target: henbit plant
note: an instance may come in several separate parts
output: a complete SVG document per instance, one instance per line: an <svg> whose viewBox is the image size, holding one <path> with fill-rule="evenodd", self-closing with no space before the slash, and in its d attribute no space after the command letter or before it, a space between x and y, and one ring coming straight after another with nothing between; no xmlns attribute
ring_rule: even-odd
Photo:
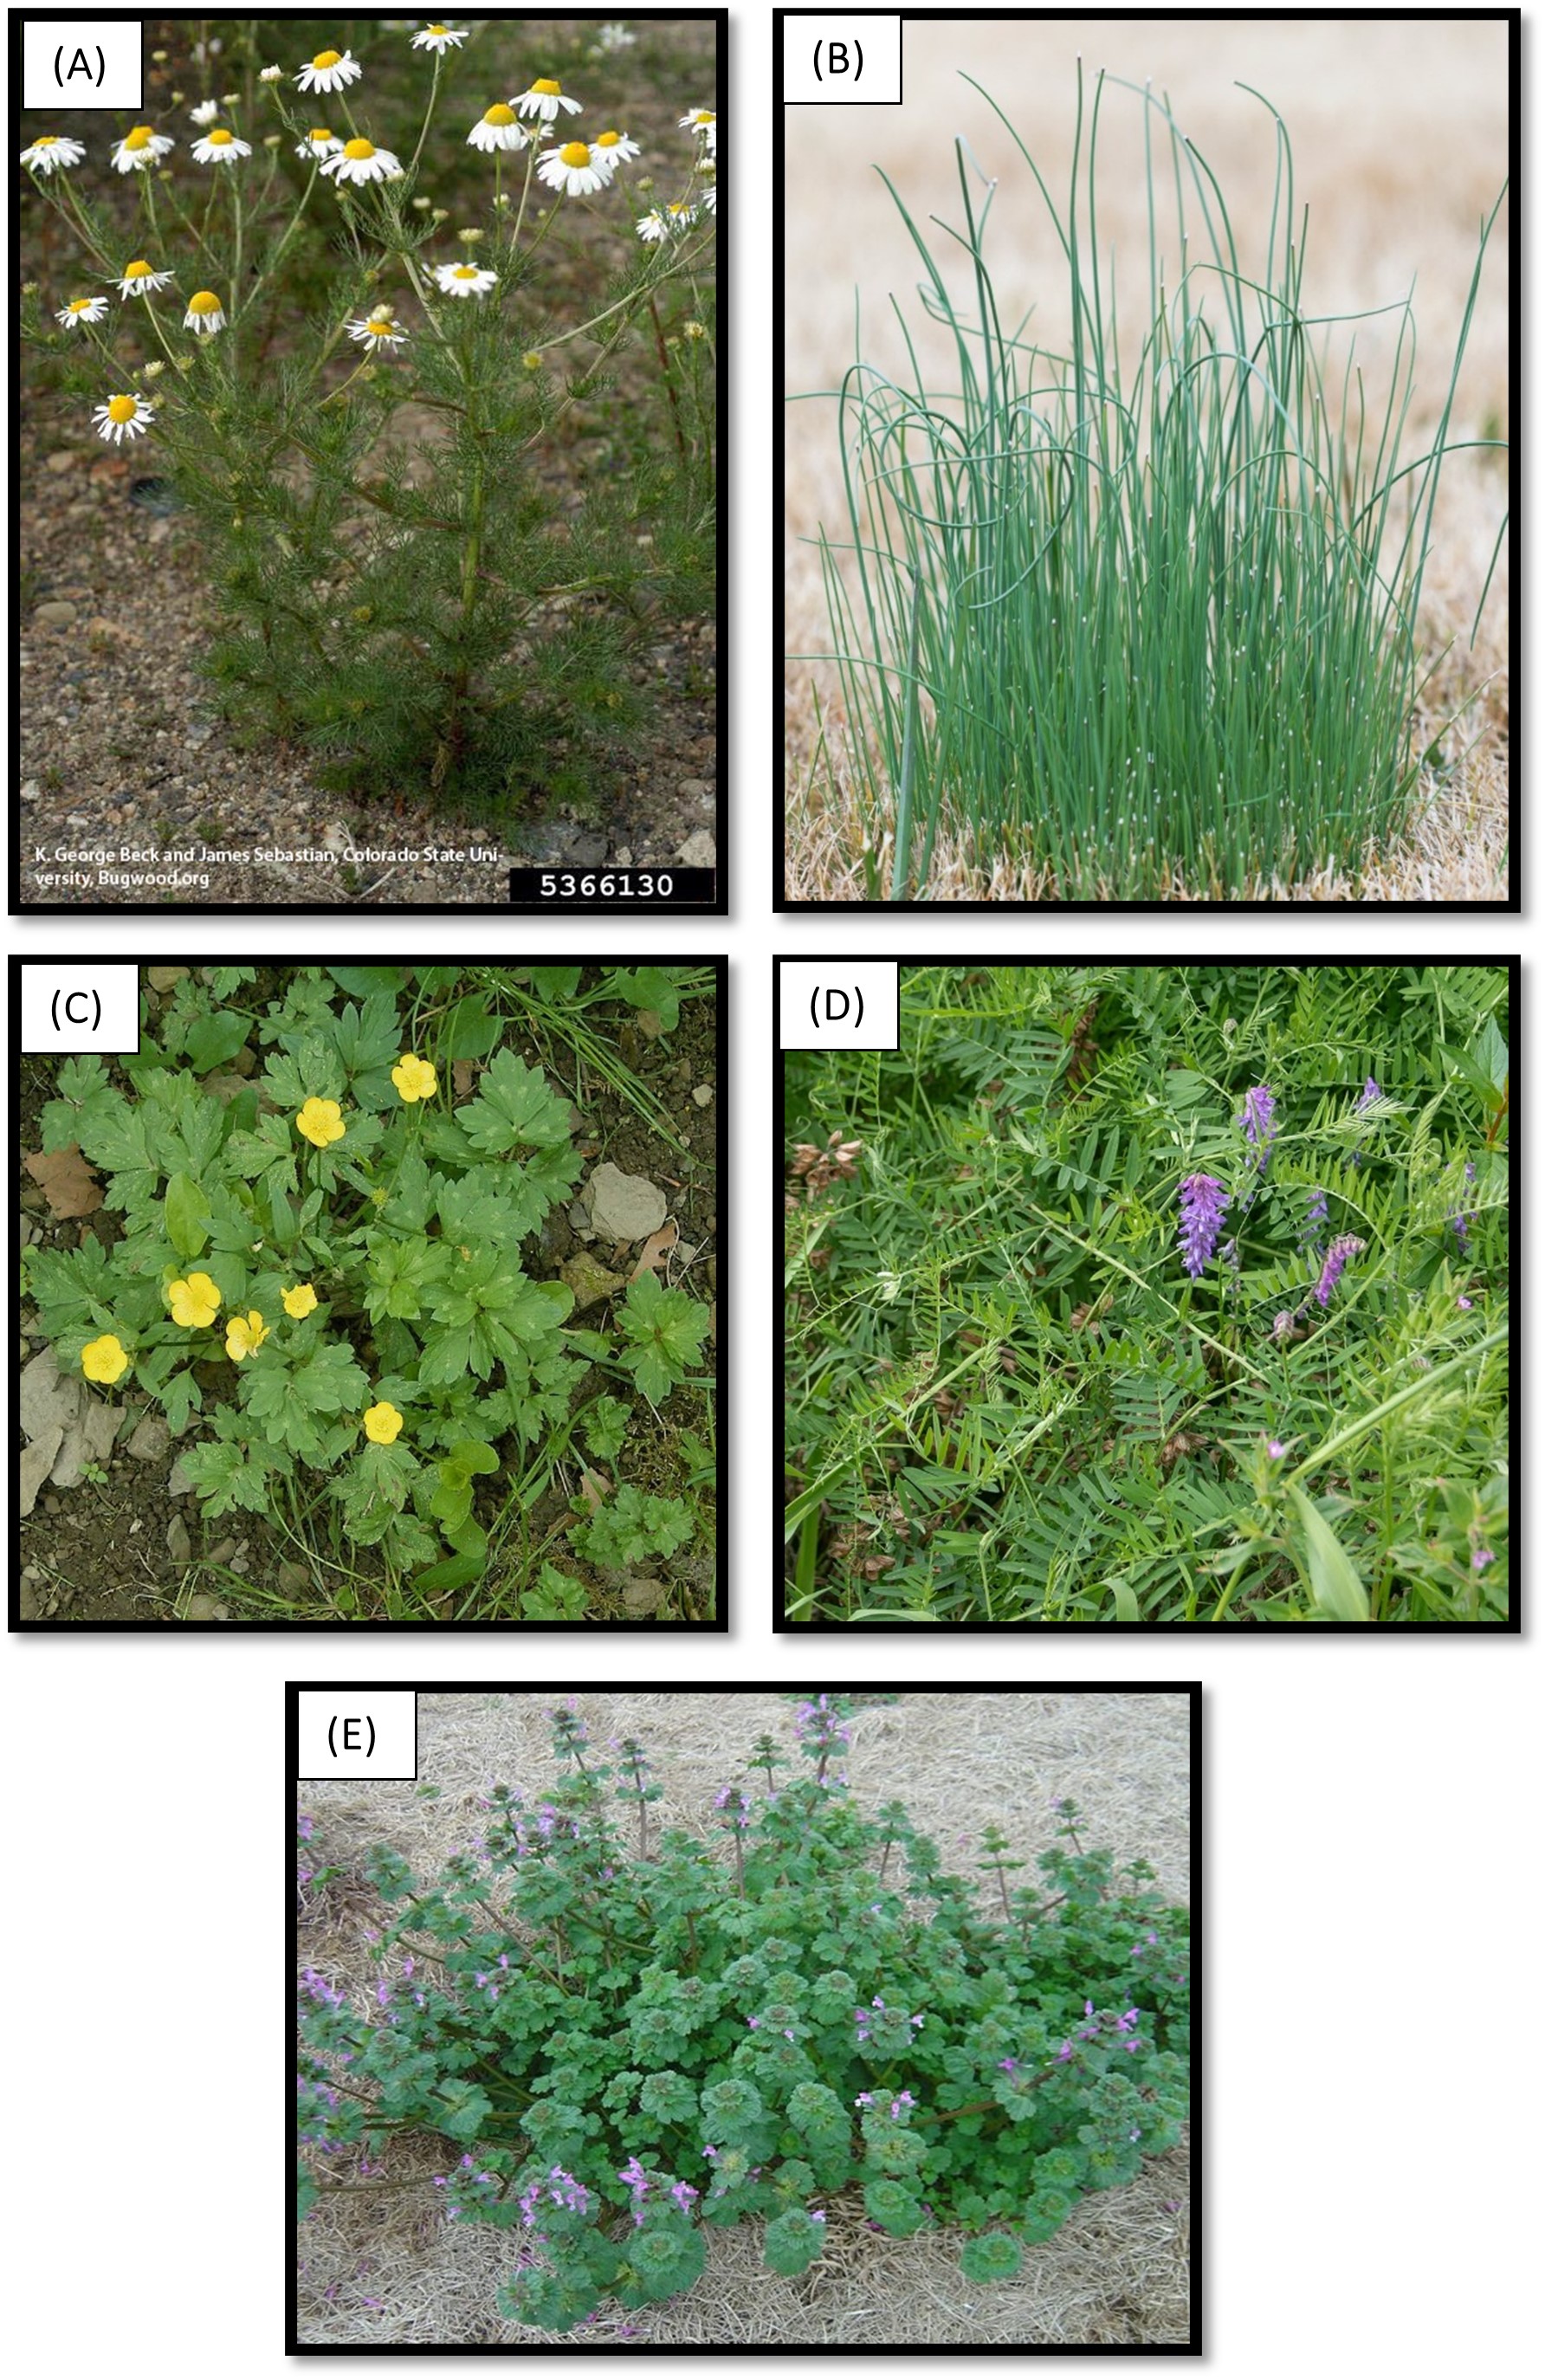
<svg viewBox="0 0 1545 2380"><path fill-rule="evenodd" d="M625 662L667 611L712 604L714 542L713 266L717 127L712 109L687 108L670 156L651 156L602 114L582 139L579 106L545 59L508 101L467 78L458 45L488 46L487 26L417 34L412 120L382 120L393 62L326 49L302 67L257 67L245 26L221 67L245 86L192 112L202 137L134 127L112 152L114 196L132 182L135 216L83 194L82 144L46 135L21 157L66 231L75 293L61 310L30 287L22 336L63 367L67 390L96 404L95 427L116 444L148 431L198 525L218 590L220 623L206 662L235 719L317 747L328 783L381 795L418 795L498 815L530 795L579 797L646 710ZM630 248L624 262L558 259L576 211L611 215ZM612 452L602 414L629 351L636 359ZM629 117L606 47L588 53L622 126ZM464 206L450 189L471 149L484 171L483 192ZM583 437L599 459L569 470L562 454ZM499 86L509 75L494 45L483 70Z"/></svg>
<svg viewBox="0 0 1545 2380"><path fill-rule="evenodd" d="M494 1786L479 1837L423 1884L394 1850L371 1854L371 1881L396 1914L380 1935L381 1975L372 1999L359 2005L310 1967L300 1980L298 2212L382 2159L394 2134L433 2130L458 2151L434 2182L446 2219L488 2223L511 2233L512 2265L497 2302L506 2319L565 2333L586 2324L607 2296L630 2309L687 2290L705 2269L704 2226L760 2221L767 2265L792 2277L819 2263L835 2195L860 2192L869 2222L896 2239L941 2225L960 2228L964 2273L976 2283L1010 2278L1088 2193L1126 2182L1178 2141L1189 2099L1189 1916L1159 1898L1142 1859L1113 1878L1111 1852L1084 1851L1072 1802L1055 1804L1057 1841L1039 1854L1040 1886L1008 1891L1002 1835L986 1830L999 1910L988 1914L897 1803L864 1817L839 1765L851 1727L851 1699L821 1694L798 1706L794 1728L811 1773L757 1794L780 1755L765 1735L751 1751L748 1784L719 1791L710 1840L650 1827L658 1787L634 1738L602 1760L574 1704L550 1715L566 1782L534 1806ZM302 1819L301 1866L314 1885L320 1858L312 1820Z"/></svg>
<svg viewBox="0 0 1545 2380"><path fill-rule="evenodd" d="M1351 318L1317 311L1304 287L1307 222L1296 224L1288 130L1260 92L1275 127L1276 178L1265 258L1245 268L1217 177L1152 91L1100 74L1085 159L1082 67L1066 214L1062 214L1020 137L979 84L1037 182L1067 267L1072 352L1052 353L1001 320L984 243L996 183L974 204L964 137L955 141L966 231L941 225L968 262L968 298L960 303L900 194L882 174L923 263L922 311L954 336L959 386L930 390L904 320L915 385L902 386L858 355L837 394L850 537L819 542L855 770L870 823L865 855L869 895L898 897L924 891L942 820L988 865L1005 850L1041 875L1047 898L1260 897L1321 868L1356 871L1405 825L1418 793L1414 708L1442 656L1418 673L1416 626L1444 455L1503 441L1450 439L1456 387L1488 243L1507 184L1484 223L1442 416L1429 451L1403 460L1402 435L1412 395L1416 333L1409 298L1377 310L1401 317L1394 361L1382 402L1367 393L1352 344L1339 367L1330 333ZM1148 327L1130 375L1119 355L1114 260L1101 285L1094 163L1106 82L1142 99L1148 195ZM1161 253L1153 136L1168 146L1181 242L1178 277ZM1199 208L1207 252L1187 246L1186 186ZM835 557L851 552L856 592Z"/></svg>
<svg viewBox="0 0 1545 2380"><path fill-rule="evenodd" d="M861 1178L785 1207L785 1617L797 1621L1507 1622L1509 1619L1510 1330L1507 969L1228 966L915 969L904 980L896 1052L790 1060L785 1087L791 1124L813 1143L833 1116L866 1143Z"/></svg>
<svg viewBox="0 0 1545 2380"><path fill-rule="evenodd" d="M707 1330L707 1311L678 1289L624 1306L624 1336L568 1326L573 1290L523 1271L519 1250L579 1178L573 1110L541 1073L502 1043L507 1027L490 1002L505 989L487 970L480 989L451 967L298 970L260 1016L231 998L253 969L231 968L177 985L164 1019L149 1013L125 1091L95 1055L64 1061L41 1123L45 1149L77 1148L110 1178L106 1204L123 1224L112 1245L90 1233L73 1250L27 1249L24 1286L63 1366L109 1391L131 1381L156 1401L178 1437L205 1417L178 1457L207 1513L271 1513L306 1548L336 1533L346 1548L379 1548L389 1617L441 1616L440 1597L488 1593L490 1576L522 1588L505 1616L540 1620L583 1618L586 1587L549 1557L569 1545L613 1567L642 1550L675 1551L701 1525L698 1498L646 1496L626 1482L597 1511L582 1497L540 1537L527 1517L563 1472L577 1428L599 1460L620 1452L633 1417L617 1397L575 1402L593 1370L629 1379L656 1409L686 1380ZM254 1032L269 1054L253 1079L200 1080L239 1052ZM676 1001L702 989L698 970L655 971ZM637 998L633 973L602 969L600 993ZM563 1015L563 981L544 987L533 1013ZM357 1607L352 1583L332 1596L340 1617Z"/></svg>

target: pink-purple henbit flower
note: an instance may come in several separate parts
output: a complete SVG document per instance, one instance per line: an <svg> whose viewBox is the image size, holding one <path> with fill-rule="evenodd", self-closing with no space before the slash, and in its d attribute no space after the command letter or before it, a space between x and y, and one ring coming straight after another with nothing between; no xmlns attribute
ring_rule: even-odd
<svg viewBox="0 0 1545 2380"><path fill-rule="evenodd" d="M1180 1184L1180 1213L1179 1236L1184 1267L1195 1278L1199 1278L1215 1250L1229 1196L1216 1178L1198 1172L1185 1178Z"/></svg>

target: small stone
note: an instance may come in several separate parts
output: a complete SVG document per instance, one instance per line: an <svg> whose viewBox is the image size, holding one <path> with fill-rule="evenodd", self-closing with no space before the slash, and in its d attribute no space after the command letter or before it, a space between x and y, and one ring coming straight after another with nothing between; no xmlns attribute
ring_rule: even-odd
<svg viewBox="0 0 1545 2380"><path fill-rule="evenodd" d="M176 984L189 976L189 971L187 967L178 965L152 965L147 969L147 978L152 988L159 992L164 994L171 990Z"/></svg>
<svg viewBox="0 0 1545 2380"><path fill-rule="evenodd" d="M714 1095L712 1086L706 1084L700 1084L693 1088L692 1095L693 1102L700 1108L707 1108L712 1102Z"/></svg>
<svg viewBox="0 0 1545 2380"><path fill-rule="evenodd" d="M72 468L80 457L76 450L57 450L46 458L45 468L52 475L62 476Z"/></svg>
<svg viewBox="0 0 1545 2380"><path fill-rule="evenodd" d="M189 1597L183 1618L188 1621L197 1622L223 1621L228 1620L230 1615L227 1607L210 1595L203 1593L197 1593Z"/></svg>
<svg viewBox="0 0 1545 2380"><path fill-rule="evenodd" d="M172 1435L165 1420L160 1414L147 1412L126 1442L125 1451L136 1461L147 1463L158 1462L169 1452Z"/></svg>
<svg viewBox="0 0 1545 2380"><path fill-rule="evenodd" d="M189 1495L195 1492L196 1483L186 1468L183 1459L180 1455L172 1468L167 1484L168 1492L171 1496L179 1497Z"/></svg>
<svg viewBox="0 0 1545 2380"><path fill-rule="evenodd" d="M208 1558L213 1565L228 1565L237 1550L237 1541L234 1538L228 1537L222 1540Z"/></svg>
<svg viewBox="0 0 1545 2380"><path fill-rule="evenodd" d="M638 1030L645 1038L652 1040L659 1038L662 1028L662 1020L658 1012L642 1010L636 1013L635 1023Z"/></svg>
<svg viewBox="0 0 1545 2380"><path fill-rule="evenodd" d="M51 601L37 605L33 614L34 620L41 625L61 630L73 625L78 616L77 606L71 601Z"/></svg>
<svg viewBox="0 0 1545 2380"><path fill-rule="evenodd" d="M716 846L713 836L705 830L700 829L686 838L675 856L680 864L712 868L716 868Z"/></svg>
<svg viewBox="0 0 1545 2380"><path fill-rule="evenodd" d="M290 1592L299 1592L308 1589L311 1584L310 1572L304 1567L292 1561L283 1561L277 1567L277 1580L281 1587Z"/></svg>
<svg viewBox="0 0 1545 2380"><path fill-rule="evenodd" d="M579 1311L622 1291L627 1285L626 1278L605 1268L589 1251L579 1250L561 1267L560 1276L574 1293L576 1310Z"/></svg>
<svg viewBox="0 0 1545 2380"><path fill-rule="evenodd" d="M180 1514L174 1514L168 1523L165 1534L166 1543L173 1563L179 1567L188 1563L191 1558L191 1545L189 1531Z"/></svg>
<svg viewBox="0 0 1545 2380"><path fill-rule="evenodd" d="M20 787L20 798L23 803L34 803L42 798L37 780L27 780Z"/></svg>
<svg viewBox="0 0 1545 2380"><path fill-rule="evenodd" d="M24 1622L38 1620L42 1615L33 1582L23 1572L19 1592L19 1618Z"/></svg>
<svg viewBox="0 0 1545 2380"><path fill-rule="evenodd" d="M657 1609L666 1592L663 1582L653 1576L631 1575L625 1580L623 1593L624 1606L630 1616L644 1616Z"/></svg>
<svg viewBox="0 0 1545 2380"><path fill-rule="evenodd" d="M628 1175L608 1162L596 1167L588 1184L589 1220L596 1235L618 1243L641 1241L659 1229L665 1220L667 1202L664 1192L647 1178Z"/></svg>

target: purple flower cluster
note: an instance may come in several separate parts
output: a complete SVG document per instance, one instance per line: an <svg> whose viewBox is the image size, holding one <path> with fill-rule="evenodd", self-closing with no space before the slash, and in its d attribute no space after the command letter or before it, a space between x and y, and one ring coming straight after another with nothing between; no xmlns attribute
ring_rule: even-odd
<svg viewBox="0 0 1545 2380"><path fill-rule="evenodd" d="M1270 1089L1263 1085L1250 1088L1245 1095L1244 1110L1235 1122L1245 1133L1247 1143L1255 1150L1258 1172L1264 1173L1277 1129L1273 1121L1276 1102Z"/></svg>
<svg viewBox="0 0 1545 2380"><path fill-rule="evenodd" d="M1325 1257L1313 1294L1322 1307L1328 1306L1332 1293L1343 1272L1349 1257L1363 1252L1366 1244L1354 1234L1342 1234L1332 1241Z"/></svg>
<svg viewBox="0 0 1545 2380"><path fill-rule="evenodd" d="M1199 1172L1185 1178L1180 1184L1180 1213L1179 1236L1184 1267L1195 1278L1199 1278L1215 1250L1224 1211L1231 1201L1222 1184L1210 1176Z"/></svg>

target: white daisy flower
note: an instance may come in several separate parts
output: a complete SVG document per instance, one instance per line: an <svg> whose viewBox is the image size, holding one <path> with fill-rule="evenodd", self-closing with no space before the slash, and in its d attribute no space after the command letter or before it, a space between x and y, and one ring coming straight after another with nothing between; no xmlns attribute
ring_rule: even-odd
<svg viewBox="0 0 1545 2380"><path fill-rule="evenodd" d="M283 68L277 66L269 66L260 71L259 79L261 82L268 83L283 79Z"/></svg>
<svg viewBox="0 0 1545 2380"><path fill-rule="evenodd" d="M693 222L695 211L691 206L678 202L673 202L640 218L637 225L639 236L647 242L660 242L686 231Z"/></svg>
<svg viewBox="0 0 1545 2380"><path fill-rule="evenodd" d="M382 346L391 347L402 344L408 335L406 329L393 315L390 307L383 306L376 308L368 318L347 321L346 327L351 338L363 343L372 355Z"/></svg>
<svg viewBox="0 0 1545 2380"><path fill-rule="evenodd" d="M107 299L99 294L87 298L74 298L56 313L55 318L67 330L83 323L94 323L102 320L107 309Z"/></svg>
<svg viewBox="0 0 1545 2380"><path fill-rule="evenodd" d="M213 164L218 163L233 164L238 159L252 154L250 144L241 140L226 128L216 127L192 145L191 154L198 163Z"/></svg>
<svg viewBox="0 0 1545 2380"><path fill-rule="evenodd" d="M190 120L201 129L217 121L220 112L220 101L211 98L189 110Z"/></svg>
<svg viewBox="0 0 1545 2380"><path fill-rule="evenodd" d="M613 166L635 159L642 153L639 145L627 135L609 128L598 136L591 147L592 162L599 164L608 160Z"/></svg>
<svg viewBox="0 0 1545 2380"><path fill-rule="evenodd" d="M128 264L118 284L120 297L124 299L158 291L175 278L170 271L155 272L145 260L134 260Z"/></svg>
<svg viewBox="0 0 1545 2380"><path fill-rule="evenodd" d="M575 113L581 112L581 103L564 94L557 79L538 79L529 90L512 99L510 104L523 115L533 115L548 124L554 121L561 109Z"/></svg>
<svg viewBox="0 0 1545 2380"><path fill-rule="evenodd" d="M486 152L500 150L518 150L529 144L529 136L521 128L512 108L505 103L496 103L472 128L468 137L468 143Z"/></svg>
<svg viewBox="0 0 1545 2380"><path fill-rule="evenodd" d="M301 161L317 162L340 152L345 143L327 128L319 128L310 132L307 139L297 145L295 153Z"/></svg>
<svg viewBox="0 0 1545 2380"><path fill-rule="evenodd" d="M452 29L441 24L429 24L425 30L414 35L410 46L431 51L438 55L461 43L468 38L467 30Z"/></svg>
<svg viewBox="0 0 1545 2380"><path fill-rule="evenodd" d="M323 175L334 177L339 186L346 182L359 184L402 177L403 169L395 153L379 148L362 137L351 140L337 152L327 156L321 166Z"/></svg>
<svg viewBox="0 0 1545 2380"><path fill-rule="evenodd" d="M121 173L145 169L172 150L176 143L170 137L155 133L152 127L141 125L136 127L114 146L110 152L110 162Z"/></svg>
<svg viewBox="0 0 1545 2380"><path fill-rule="evenodd" d="M599 28L596 38L596 46L603 53L613 53L627 46L635 45L636 36L621 23L605 23Z"/></svg>
<svg viewBox="0 0 1545 2380"><path fill-rule="evenodd" d="M704 189L700 195L700 204L705 211L716 216L716 184Z"/></svg>
<svg viewBox="0 0 1545 2380"><path fill-rule="evenodd" d="M19 162L41 174L78 164L86 155L84 144L64 136L45 135L40 137L20 154Z"/></svg>
<svg viewBox="0 0 1545 2380"><path fill-rule="evenodd" d="M609 163L592 161L592 152L586 141L577 140L543 152L538 167L539 177L543 183L570 194L580 194L606 189L610 182L612 170Z"/></svg>
<svg viewBox="0 0 1545 2380"><path fill-rule="evenodd" d="M713 111L700 109L690 112L678 120L680 128L692 130L701 138L710 154L716 154L716 116Z"/></svg>
<svg viewBox="0 0 1545 2380"><path fill-rule="evenodd" d="M136 395L116 395L93 409L92 419L100 436L106 442L119 443L125 437L141 435L154 419L153 409Z"/></svg>
<svg viewBox="0 0 1545 2380"><path fill-rule="evenodd" d="M189 298L182 327L208 336L216 334L225 327L226 319L217 296L210 290L200 290Z"/></svg>
<svg viewBox="0 0 1545 2380"><path fill-rule="evenodd" d="M466 262L453 265L441 265L433 268L435 278L442 292L462 298L483 296L496 285L497 275L493 271Z"/></svg>
<svg viewBox="0 0 1545 2380"><path fill-rule="evenodd" d="M335 50L325 50L316 55L294 78L302 91L315 90L331 91L344 89L359 78L363 68L350 52L339 53Z"/></svg>

